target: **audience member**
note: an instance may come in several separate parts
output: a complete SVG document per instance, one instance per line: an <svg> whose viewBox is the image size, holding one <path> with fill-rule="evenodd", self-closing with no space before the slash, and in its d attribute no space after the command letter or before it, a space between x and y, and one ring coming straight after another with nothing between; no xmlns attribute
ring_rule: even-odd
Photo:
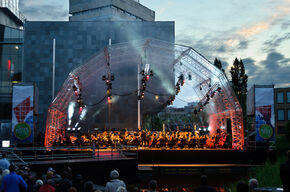
<svg viewBox="0 0 290 192"><path fill-rule="evenodd" d="M13 164L9 166L9 168L10 174L3 177L2 183L0 191L7 192L20 192L22 190L27 190L27 185L23 178L19 175L17 175L15 171L16 171L16 168Z"/></svg>
<svg viewBox="0 0 290 192"><path fill-rule="evenodd" d="M83 183L83 179L82 175L78 174L75 176L74 182L73 180L73 185L77 190L78 191L83 191L83 187L84 185Z"/></svg>
<svg viewBox="0 0 290 192"><path fill-rule="evenodd" d="M249 191L251 192L255 191L253 190L258 187L258 183L257 179L253 178L249 180Z"/></svg>
<svg viewBox="0 0 290 192"><path fill-rule="evenodd" d="M72 183L70 179L69 181L70 174L66 171L64 171L62 175L63 177L61 178L63 178L59 183L59 184L56 188L56 192L58 192L67 191L72 185Z"/></svg>
<svg viewBox="0 0 290 192"><path fill-rule="evenodd" d="M151 192L155 192L157 188L157 181L155 180L151 180L149 183L149 190L147 191Z"/></svg>
<svg viewBox="0 0 290 192"><path fill-rule="evenodd" d="M94 190L94 185L92 181L87 181L84 185L84 192L93 192Z"/></svg>
<svg viewBox="0 0 290 192"><path fill-rule="evenodd" d="M126 188L122 186L118 187L119 188L115 191L118 192L127 192Z"/></svg>
<svg viewBox="0 0 290 192"><path fill-rule="evenodd" d="M50 179L46 181L45 181L44 185L40 187L38 192L55 192L55 189L53 185L53 181Z"/></svg>
<svg viewBox="0 0 290 192"><path fill-rule="evenodd" d="M105 189L105 192L116 192L119 187L121 186L125 188L126 190L126 186L125 183L121 180L117 179L119 178L119 174L117 170L113 170L113 172L112 170L110 174L111 180L112 181L107 182Z"/></svg>
<svg viewBox="0 0 290 192"><path fill-rule="evenodd" d="M195 189L195 192L216 192L215 188L210 186L209 186L207 182L208 182L207 177L206 175L202 175L200 179L201 183L201 185Z"/></svg>
<svg viewBox="0 0 290 192"><path fill-rule="evenodd" d="M44 184L42 180L38 179L39 180L36 180L35 184L33 186L33 192L38 192L41 186L43 186L43 184Z"/></svg>
<svg viewBox="0 0 290 192"><path fill-rule="evenodd" d="M9 160L6 158L6 154L4 153L2 153L2 159L0 159L0 168L2 168L2 170L7 169L9 168L10 164Z"/></svg>
<svg viewBox="0 0 290 192"><path fill-rule="evenodd" d="M236 187L236 191L239 192L249 192L249 187L247 183L243 181L242 181L238 182L238 183Z"/></svg>
<svg viewBox="0 0 290 192"><path fill-rule="evenodd" d="M290 149L287 153L287 158L288 158L286 162L280 165L280 178L282 182L283 186L283 188L284 192L290 192L290 186L289 182L290 174Z"/></svg>

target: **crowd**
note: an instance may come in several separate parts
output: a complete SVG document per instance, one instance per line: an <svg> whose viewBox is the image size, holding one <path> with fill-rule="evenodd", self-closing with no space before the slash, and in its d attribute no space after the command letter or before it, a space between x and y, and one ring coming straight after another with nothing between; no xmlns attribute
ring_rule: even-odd
<svg viewBox="0 0 290 192"><path fill-rule="evenodd" d="M73 145L78 146L88 146L105 147L116 146L120 147L135 146L143 148L171 148L169 149L178 148L231 148L230 136L223 132L218 129L217 133L215 135L209 136L209 134L202 134L197 131L170 131L166 132L148 131L136 131L132 132L126 131L122 132L118 131L108 131L92 133L82 133L74 134L67 136L63 138L59 138L55 141L54 146L69 146Z"/></svg>
<svg viewBox="0 0 290 192"><path fill-rule="evenodd" d="M107 182L105 186L100 186L96 185L91 181L84 181L82 175L79 174L73 175L70 167L68 167L59 175L51 166L45 174L41 173L33 174L29 168L25 166L16 168L18 167L10 163L5 154L2 154L2 159L0 159L0 192L70 192L127 192L127 187L124 181L120 180L118 171L116 170L111 171L110 176L111 180ZM280 175L284 190L286 192L290 191L289 181L290 173L290 152L288 152L288 161L281 165L280 170ZM257 192L258 182L256 179L250 179L249 183L239 182L236 187L236 192ZM217 192L216 188L209 186L208 184L206 175L202 175L200 179L200 185L191 191L199 192ZM151 180L146 191L151 192L157 191L157 180ZM142 191L139 189L134 187L133 191Z"/></svg>

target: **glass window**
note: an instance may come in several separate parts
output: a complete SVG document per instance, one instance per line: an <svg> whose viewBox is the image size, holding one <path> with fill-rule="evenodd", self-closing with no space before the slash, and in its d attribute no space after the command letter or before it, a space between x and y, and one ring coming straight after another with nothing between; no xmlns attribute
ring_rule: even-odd
<svg viewBox="0 0 290 192"><path fill-rule="evenodd" d="M277 92L277 103L284 103L284 96L283 92Z"/></svg>
<svg viewBox="0 0 290 192"><path fill-rule="evenodd" d="M290 92L287 92L287 103L290 103Z"/></svg>
<svg viewBox="0 0 290 192"><path fill-rule="evenodd" d="M290 109L288 109L288 118L287 118L289 122L290 118Z"/></svg>
<svg viewBox="0 0 290 192"><path fill-rule="evenodd" d="M278 109L278 121L284 121L285 120L285 116L284 111L283 109Z"/></svg>

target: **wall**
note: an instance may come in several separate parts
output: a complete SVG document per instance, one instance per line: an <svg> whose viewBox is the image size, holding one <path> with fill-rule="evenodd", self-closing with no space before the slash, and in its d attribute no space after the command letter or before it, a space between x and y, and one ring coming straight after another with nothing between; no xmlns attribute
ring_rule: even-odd
<svg viewBox="0 0 290 192"><path fill-rule="evenodd" d="M152 38L174 43L174 22L133 22L127 21L125 22L26 22L25 26L24 45L24 81L29 82L35 82L39 90L39 129L44 131L45 127L47 109L52 100L52 95L51 91L52 87L52 44L53 38L56 38L56 66L55 89L55 95L72 70L86 61L94 54L105 47L108 43L108 39L112 38L112 44L141 39Z"/></svg>

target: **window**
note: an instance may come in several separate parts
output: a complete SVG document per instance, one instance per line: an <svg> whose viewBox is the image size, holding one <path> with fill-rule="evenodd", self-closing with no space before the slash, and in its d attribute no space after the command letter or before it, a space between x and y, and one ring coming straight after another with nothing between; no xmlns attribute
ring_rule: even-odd
<svg viewBox="0 0 290 192"><path fill-rule="evenodd" d="M277 92L277 103L284 103L284 96L283 92Z"/></svg>
<svg viewBox="0 0 290 192"><path fill-rule="evenodd" d="M290 120L290 109L288 109L288 118L287 118L289 122Z"/></svg>
<svg viewBox="0 0 290 192"><path fill-rule="evenodd" d="M279 109L277 110L278 114L278 121L284 121L285 120L285 116L284 111L283 109Z"/></svg>
<svg viewBox="0 0 290 192"><path fill-rule="evenodd" d="M287 103L290 103L290 92L287 92Z"/></svg>

